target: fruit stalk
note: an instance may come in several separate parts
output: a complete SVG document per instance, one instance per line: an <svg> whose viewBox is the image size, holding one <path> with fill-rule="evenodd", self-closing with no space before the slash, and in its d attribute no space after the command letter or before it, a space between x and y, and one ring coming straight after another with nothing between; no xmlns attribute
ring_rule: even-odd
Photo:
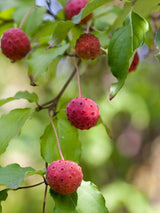
<svg viewBox="0 0 160 213"><path fill-rule="evenodd" d="M46 183L45 188L44 197L43 204L43 208L42 213L45 213L45 209L46 201L47 193L48 185Z"/></svg>
<svg viewBox="0 0 160 213"><path fill-rule="evenodd" d="M77 75L78 85L79 93L79 97L83 97L81 95L81 87L80 78L79 69L75 60L75 57L74 59L74 64L76 69Z"/></svg>
<svg viewBox="0 0 160 213"><path fill-rule="evenodd" d="M52 109L50 110L56 109L57 104L60 98L68 86L72 79L76 73L77 72L76 69L77 68L75 68L66 82L62 88L57 96L53 99L41 105L38 105L37 109L36 107L36 111L39 111L43 109ZM79 66L81 62L80 58L77 63L77 66Z"/></svg>
<svg viewBox="0 0 160 213"><path fill-rule="evenodd" d="M35 5L31 7L25 15L22 20L19 26L19 29L21 29L24 23L28 16L32 11L35 7L36 9L36 5Z"/></svg>
<svg viewBox="0 0 160 213"><path fill-rule="evenodd" d="M57 132L54 124L52 118L50 111L51 110L48 110L49 118L54 131L56 137L56 141L58 146L59 153L62 160L64 160L64 159L60 145L60 144Z"/></svg>

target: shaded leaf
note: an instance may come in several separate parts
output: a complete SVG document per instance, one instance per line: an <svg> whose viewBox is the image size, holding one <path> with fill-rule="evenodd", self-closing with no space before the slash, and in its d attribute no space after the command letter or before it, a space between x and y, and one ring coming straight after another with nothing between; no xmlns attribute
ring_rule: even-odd
<svg viewBox="0 0 160 213"><path fill-rule="evenodd" d="M157 32L155 42L156 46L160 49L160 27L159 30Z"/></svg>
<svg viewBox="0 0 160 213"><path fill-rule="evenodd" d="M50 188L50 193L53 198L55 202L55 207L54 209L56 213L62 213L66 212L73 213L79 213L79 211L77 209L77 192L75 192L69 195L61 195L57 193L56 193L51 189Z"/></svg>
<svg viewBox="0 0 160 213"><path fill-rule="evenodd" d="M32 103L34 102L37 103L38 101L38 96L34 93L30 93L27 91L20 91L16 93L14 97L10 97L5 99L1 99L0 102L0 106L1 106L11 101L19 99L25 99Z"/></svg>
<svg viewBox="0 0 160 213"><path fill-rule="evenodd" d="M72 160L78 163L81 151L81 145L78 139L78 132L76 128L70 125L69 121L66 119L68 118L64 119L60 118L60 119L55 118L53 121L56 128L60 143L63 154L65 159L70 160ZM45 161L49 163L53 162L52 161L60 159L60 155L59 154L56 140L54 132L52 127L50 123L46 128L41 138L41 154Z"/></svg>
<svg viewBox="0 0 160 213"><path fill-rule="evenodd" d="M11 139L19 134L21 129L25 122L30 116L32 113L32 109L26 108L22 109L17 109L13 110L7 114L1 116L0 121L0 154L4 153Z"/></svg>
<svg viewBox="0 0 160 213"><path fill-rule="evenodd" d="M32 39L36 41L38 42L36 43L48 43L52 38L53 31L54 31L56 26L56 22L50 21L51 20L47 20L43 21L43 22L34 35Z"/></svg>
<svg viewBox="0 0 160 213"><path fill-rule="evenodd" d="M52 60L61 55L68 49L69 45L70 44L67 44L61 47L55 47L48 50L44 49L44 46L43 48L39 48L35 51L32 53L31 57L28 61L29 67L29 74L30 72L33 76L35 81L37 81L40 76L45 72L52 61Z"/></svg>
<svg viewBox="0 0 160 213"><path fill-rule="evenodd" d="M59 21L57 24L57 25L54 31L52 40L51 45L54 46L58 44L65 39L67 35L70 30L74 25L71 21Z"/></svg>
<svg viewBox="0 0 160 213"><path fill-rule="evenodd" d="M158 55L156 56L159 61L160 64L160 55Z"/></svg>
<svg viewBox="0 0 160 213"><path fill-rule="evenodd" d="M156 10L160 9L159 0L145 1L147 0L138 0L140 1L136 1L133 8L133 11L139 14L141 14L141 16L146 17L148 17L151 13L152 12L155 10Z"/></svg>
<svg viewBox="0 0 160 213"><path fill-rule="evenodd" d="M34 175L39 175L43 177L43 176L45 173L45 172L41 170L36 170L38 171L31 171L27 172L26 177Z"/></svg>
<svg viewBox="0 0 160 213"><path fill-rule="evenodd" d="M6 20L11 20L12 18L13 13L15 10L15 8L10 8L6 10L0 12L0 19ZM1 21L2 21L3 20L1 20Z"/></svg>
<svg viewBox="0 0 160 213"><path fill-rule="evenodd" d="M4 1L0 1L0 10L4 10L10 8L16 8L20 7L18 8L25 6L31 7L35 4L35 0L29 0L31 1L25 0L6 0Z"/></svg>
<svg viewBox="0 0 160 213"><path fill-rule="evenodd" d="M99 212L104 213L108 213L108 210L105 205L105 201L103 196L99 190L98 189L96 185L90 182L87 182L83 181L81 185L78 189L77 191L78 195L78 202L77 204L79 211L85 213L85 212L90 213L95 213Z"/></svg>
<svg viewBox="0 0 160 213"><path fill-rule="evenodd" d="M32 12L29 14L27 18L23 24L22 29L28 36L32 36L37 30L38 28L41 24L44 16L46 12L46 8L44 7L37 7L39 8L34 8ZM18 9L14 12L13 18L14 16L14 19L18 25L19 26L24 16L28 11L31 8L29 7L23 7L22 9L22 7Z"/></svg>
<svg viewBox="0 0 160 213"><path fill-rule="evenodd" d="M2 213L2 210L1 201L5 201L7 199L8 195L7 191L9 190L7 189L3 189L5 190L0 191L0 213Z"/></svg>
<svg viewBox="0 0 160 213"><path fill-rule="evenodd" d="M55 202L55 212L58 213L68 212L73 213L100 213L108 213L108 211L105 205L105 201L102 195L99 191L98 189L93 183L89 182L82 181L81 185L78 189L77 192L75 192L69 195L61 195L57 193L56 193L52 190L50 190L51 195L53 198Z"/></svg>
<svg viewBox="0 0 160 213"><path fill-rule="evenodd" d="M76 15L72 18L72 22L77 24L81 22L80 21L92 12L97 8L110 1L112 0L93 0L87 4L81 11L78 15Z"/></svg>
<svg viewBox="0 0 160 213"><path fill-rule="evenodd" d="M108 59L112 74L118 79L118 83L114 83L111 87L110 95L112 98L116 95L123 85L128 73L129 65L129 61L132 56L133 55L135 50L143 44L144 40L144 36L148 29L148 22L137 14L133 12L132 11L126 19L125 19L123 27L120 28L115 31L110 41L108 51Z"/></svg>
<svg viewBox="0 0 160 213"><path fill-rule="evenodd" d="M32 171L34 171L34 169L30 167L21 167L17 164L11 164L5 167L0 167L0 185L5 185L9 188L11 189L15 189L22 185L24 179L27 172Z"/></svg>

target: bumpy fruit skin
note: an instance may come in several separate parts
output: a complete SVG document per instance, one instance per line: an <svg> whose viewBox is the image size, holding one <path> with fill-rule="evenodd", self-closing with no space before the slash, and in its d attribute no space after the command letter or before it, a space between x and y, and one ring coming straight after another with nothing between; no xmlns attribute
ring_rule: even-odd
<svg viewBox="0 0 160 213"><path fill-rule="evenodd" d="M94 126L95 126L99 118L99 109L97 104L92 100L88 98L80 97L76 97L78 98L73 99L67 104L66 111L67 116L69 121L70 121L71 125L75 126L77 128L82 130L89 129Z"/></svg>
<svg viewBox="0 0 160 213"><path fill-rule="evenodd" d="M129 68L129 72L130 72L134 71L137 67L139 62L139 57L137 51L134 56L133 60Z"/></svg>
<svg viewBox="0 0 160 213"><path fill-rule="evenodd" d="M9 28L3 35L1 41L1 49L3 54L10 59L14 61L20 60L25 57L30 50L31 48L30 41L28 37L21 29L15 28Z"/></svg>
<svg viewBox="0 0 160 213"><path fill-rule="evenodd" d="M49 185L54 191L62 195L70 194L76 191L77 189L81 184L83 178L83 174L80 166L76 163L72 161L66 160L56 160L58 161L53 161L48 167L46 173L46 178Z"/></svg>
<svg viewBox="0 0 160 213"><path fill-rule="evenodd" d="M70 20L71 20L73 16L79 14L79 13L83 7L84 8L88 3L88 1L86 0L73 0L69 1L66 5L65 10L67 19ZM89 21L92 15L93 14L90 14L87 16L82 20L81 20L80 24L84 24L88 21Z"/></svg>
<svg viewBox="0 0 160 213"><path fill-rule="evenodd" d="M79 39L76 42L75 48L76 52L76 53L80 58L85 59L93 59L97 57L100 53L100 43L98 38L94 35L90 33L87 33L80 35Z"/></svg>

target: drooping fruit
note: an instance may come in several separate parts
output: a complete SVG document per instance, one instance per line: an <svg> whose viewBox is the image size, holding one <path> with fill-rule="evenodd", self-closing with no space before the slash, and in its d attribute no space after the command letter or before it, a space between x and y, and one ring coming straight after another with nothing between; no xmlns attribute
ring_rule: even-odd
<svg viewBox="0 0 160 213"><path fill-rule="evenodd" d="M78 97L73 99L67 104L66 112L68 119L72 125L79 129L83 130L85 129L89 129L94 126L95 126L99 118L99 108L97 104L91 99L82 97Z"/></svg>
<svg viewBox="0 0 160 213"><path fill-rule="evenodd" d="M85 33L81 35L79 35L81 36L77 39L75 47L76 53L80 58L85 59L93 59L99 55L100 53L100 43L98 38L94 35L90 33Z"/></svg>
<svg viewBox="0 0 160 213"><path fill-rule="evenodd" d="M15 28L9 28L3 35L1 41L1 49L3 54L10 59L14 61L19 60L20 60L26 56L29 51L30 51L31 47L30 41L27 35L21 29Z"/></svg>
<svg viewBox="0 0 160 213"><path fill-rule="evenodd" d="M134 71L137 67L139 62L139 57L137 52L136 52L133 59L131 64L129 68L129 72L130 72Z"/></svg>
<svg viewBox="0 0 160 213"><path fill-rule="evenodd" d="M81 184L83 178L83 174L80 166L76 163L72 161L66 160L56 160L58 161L53 161L48 167L46 173L46 178L49 185L54 191L58 193L63 195L70 194L76 191L77 189Z"/></svg>
<svg viewBox="0 0 160 213"><path fill-rule="evenodd" d="M65 10L67 19L70 20L71 20L73 16L79 14L79 13L83 7L84 8L88 3L88 1L86 0L73 0L69 1L66 5ZM85 24L89 19L90 21L90 19L92 15L92 13L90 14L83 19L81 20L80 24Z"/></svg>

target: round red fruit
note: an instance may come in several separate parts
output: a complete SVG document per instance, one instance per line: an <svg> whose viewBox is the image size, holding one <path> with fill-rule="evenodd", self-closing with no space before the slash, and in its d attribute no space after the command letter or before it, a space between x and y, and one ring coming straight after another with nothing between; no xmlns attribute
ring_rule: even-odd
<svg viewBox="0 0 160 213"><path fill-rule="evenodd" d="M82 34L76 42L75 48L76 52L76 53L80 58L85 59L93 59L97 57L100 53L100 43L98 38L94 35L90 33L84 33L86 34Z"/></svg>
<svg viewBox="0 0 160 213"><path fill-rule="evenodd" d="M94 126L95 126L99 118L99 110L98 105L91 99L82 97L78 97L76 98L71 100L68 104L66 109L66 113L69 121L70 121L71 125L75 126L77 128L82 130L89 129Z"/></svg>
<svg viewBox="0 0 160 213"><path fill-rule="evenodd" d="M137 67L139 63L139 57L137 52L136 52L133 59L131 64L129 68L129 72L131 72L135 70L136 70Z"/></svg>
<svg viewBox="0 0 160 213"><path fill-rule="evenodd" d="M72 161L66 160L56 160L58 161L53 161L48 167L46 173L46 178L49 185L55 192L63 195L70 194L76 191L77 189L81 184L83 178L83 174L80 166L76 163Z"/></svg>
<svg viewBox="0 0 160 213"><path fill-rule="evenodd" d="M86 0L73 0L69 1L66 5L65 10L67 19L70 20L71 20L73 16L79 14L79 13L83 7L84 8L88 3L88 1ZM84 24L88 21L89 21L92 15L93 14L90 14L87 16L82 20L81 20L80 24Z"/></svg>
<svg viewBox="0 0 160 213"><path fill-rule="evenodd" d="M26 56L29 51L30 51L31 47L30 41L27 35L21 29L15 28L10 28L12 29L8 29L3 35L1 41L1 49L3 54L10 59L14 61L19 60L20 60Z"/></svg>

